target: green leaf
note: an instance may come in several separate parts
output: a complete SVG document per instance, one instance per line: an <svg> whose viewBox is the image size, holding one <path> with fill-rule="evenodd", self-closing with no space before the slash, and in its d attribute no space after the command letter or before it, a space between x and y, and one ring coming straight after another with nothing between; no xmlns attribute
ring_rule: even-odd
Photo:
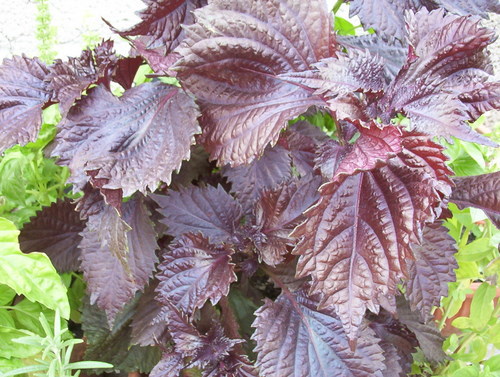
<svg viewBox="0 0 500 377"><path fill-rule="evenodd" d="M15 369L5 373L1 374L0 377L6 377L15 376L20 374L31 373L46 370L48 366L42 365L30 365L32 366L28 366Z"/></svg>
<svg viewBox="0 0 500 377"><path fill-rule="evenodd" d="M335 19L334 28L338 35L353 35L357 34L355 32L356 28L352 23L345 19L341 17L335 16Z"/></svg>
<svg viewBox="0 0 500 377"><path fill-rule="evenodd" d="M16 228L13 223L6 219L0 218L0 284L4 284L15 290L17 294L25 296L32 301L36 301L41 303L47 307L54 310L59 309L64 318L69 318L70 308L68 301L66 289L47 255L40 253L23 254L19 248L18 238L19 232Z"/></svg>
<svg viewBox="0 0 500 377"><path fill-rule="evenodd" d="M13 300L16 295L16 292L6 285L1 284L0 287L0 306L9 305Z"/></svg>
<svg viewBox="0 0 500 377"><path fill-rule="evenodd" d="M468 366L461 368L453 373L450 377L478 377L480 372L478 367L474 365L472 366Z"/></svg>
<svg viewBox="0 0 500 377"><path fill-rule="evenodd" d="M14 327L0 325L0 357L9 358L15 357L16 358L27 358L36 354L41 351L41 347L35 347L35 346L19 344L14 341L15 339L26 336L26 333L19 329L13 328Z"/></svg>
<svg viewBox="0 0 500 377"><path fill-rule="evenodd" d="M15 323L13 318L12 317L10 312L5 309L0 309L0 324L1 326L12 327L14 328L15 327Z"/></svg>
<svg viewBox="0 0 500 377"><path fill-rule="evenodd" d="M462 262L470 262L479 261L490 254L489 246L490 242L489 238L481 238L477 239L463 247L462 247L456 255L457 261Z"/></svg>
<svg viewBox="0 0 500 377"><path fill-rule="evenodd" d="M485 367L488 366L491 373L492 372L500 372L500 354L498 355L493 356L484 362L483 364Z"/></svg>
<svg viewBox="0 0 500 377"><path fill-rule="evenodd" d="M64 368L68 370L83 369L94 369L109 368L113 368L113 365L108 363L95 361L79 361L81 362L76 362L69 364Z"/></svg>
<svg viewBox="0 0 500 377"><path fill-rule="evenodd" d="M472 300L471 307L470 317L474 328L479 331L483 329L488 323L490 319L494 309L494 305L493 300L496 294L496 287L492 286L487 283L483 283L477 290L474 295Z"/></svg>

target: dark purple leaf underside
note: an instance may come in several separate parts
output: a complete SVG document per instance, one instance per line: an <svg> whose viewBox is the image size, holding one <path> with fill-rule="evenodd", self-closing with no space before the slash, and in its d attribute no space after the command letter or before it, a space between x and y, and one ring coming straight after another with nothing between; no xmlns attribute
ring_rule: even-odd
<svg viewBox="0 0 500 377"><path fill-rule="evenodd" d="M343 323L350 339L355 340L357 329L361 324L366 308L376 313L386 294L394 295L399 279L405 275L407 260L412 258L410 243L419 243L422 223L434 220L440 199L440 192L450 188L439 177L440 171L446 171L445 157L439 158L440 149L428 144L428 140L407 136L403 143L407 145L400 154L387 162L387 166L340 179L322 186L320 190L321 200L305 213L307 220L296 228L291 235L300 239L294 253L300 255L297 271L299 277L312 275L312 291L322 294L321 307L333 305ZM438 155L431 154L431 161L427 160L431 151Z"/></svg>
<svg viewBox="0 0 500 377"><path fill-rule="evenodd" d="M157 248L156 235L148 211L140 198L129 201L123 205L123 219L119 216L116 209L106 205L101 212L89 216L85 230L81 234L82 238L79 247L82 251L81 263L90 296L91 303L95 303L106 312L109 322L113 323L115 316L134 295L138 290L142 290L147 283L153 272L157 259L155 253Z"/></svg>
<svg viewBox="0 0 500 377"><path fill-rule="evenodd" d="M302 219L302 213L314 203L319 198L318 189L322 182L320 177L315 177L305 178L298 180L293 180L284 183L275 190L264 191L255 208L256 224L260 231L265 237L265 241L259 244L257 248L260 258L268 265L274 266L280 263L284 260L284 255L289 252L286 247L293 244L294 239L288 236L293 229Z"/></svg>
<svg viewBox="0 0 500 377"><path fill-rule="evenodd" d="M278 145L272 148L268 146L261 157L253 161L248 165L232 168L227 166L222 169L222 173L232 185L231 191L237 196L238 200L242 205L245 213L251 212L255 202L260 196L262 190L274 188L287 179L291 177L291 160L288 150Z"/></svg>
<svg viewBox="0 0 500 377"><path fill-rule="evenodd" d="M453 179L456 186L453 190L450 200L456 204L461 209L468 207L475 207L483 210L495 225L498 228L500 228L500 171L499 172L468 177L458 177Z"/></svg>
<svg viewBox="0 0 500 377"><path fill-rule="evenodd" d="M306 377L367 376L381 376L384 368L382 352L372 330L364 326L360 332L355 353L351 351L340 321L333 312L325 309L317 310L318 301L310 298L302 291L294 293L282 293L275 302L268 300L256 313L257 317L253 324L256 329L253 337L257 344L255 351L258 352L257 362L261 375L266 376Z"/></svg>
<svg viewBox="0 0 500 377"><path fill-rule="evenodd" d="M161 303L170 302L191 317L196 309L202 307L209 299L214 306L222 296L228 296L230 284L237 280L234 271L234 265L231 261L231 255L234 251L226 246L215 246L209 243L208 239L198 234L188 233L181 238L169 248L169 252L164 255L164 259L159 266L159 271L156 276L160 281L157 291L157 298Z"/></svg>
<svg viewBox="0 0 500 377"><path fill-rule="evenodd" d="M183 57L176 64L182 84L198 98L203 115L201 122L204 129L202 141L213 159L217 159L219 165L230 164L234 166L248 163L263 153L266 145L275 143L287 120L295 117L312 105L321 104L319 98L313 97L309 90L275 79L276 75L288 72L299 72L307 70L320 59L334 55L334 38L331 25L331 14L322 0L299 2L288 0L258 1L234 0L226 1L218 0L195 12L196 23L186 28L186 38L176 51Z"/></svg>
<svg viewBox="0 0 500 377"><path fill-rule="evenodd" d="M168 226L167 233L175 237L179 237L187 233L196 233L200 232L212 242L222 242L230 240L235 233L235 231L243 214L240 204L220 186L216 187L211 186L203 187L191 186L177 191L170 190L168 195L152 195L153 198L161 208L157 210L165 217L160 221Z"/></svg>
<svg viewBox="0 0 500 377"><path fill-rule="evenodd" d="M494 142L472 130L465 122L470 119L470 115L478 115L477 108L495 106L495 88L483 83L490 68L484 49L493 39L493 31L480 27L478 21L470 18L444 14L442 10L430 12L422 10L416 14L410 14L408 21L409 38L412 49L407 64L387 90L385 96L380 102L383 111L382 118L387 121L398 111L404 112L411 122L411 127L429 135L449 137L454 136L467 141L476 142L491 146L497 146ZM470 75L466 86L460 76L464 74ZM492 90L485 95L476 93L478 89ZM471 85L471 80L480 83Z"/></svg>
<svg viewBox="0 0 500 377"><path fill-rule="evenodd" d="M144 192L149 188L154 191L160 181L170 182L171 173L180 167L182 160L189 158L190 146L194 141L194 135L200 131L197 122L198 111L192 99L177 88L157 82L149 82L126 91L122 97L116 97L102 86L97 87L73 107L61 124L56 140L57 145L52 154L60 157L60 163L69 166L71 173L70 182L81 190L89 179L88 175L106 182L99 188L108 189L122 189L124 196L129 196L138 190Z"/></svg>
<svg viewBox="0 0 500 377"><path fill-rule="evenodd" d="M415 259L414 261L410 261L408 266L409 276L406 287L406 293L411 309L420 312L425 322L427 322L433 318L431 311L434 306L439 306L441 297L447 296L448 290L448 283L455 281L455 276L454 269L459 268L453 254L456 252L456 243L452 237L448 235L447 229L442 226L440 222L426 225L423 230L423 242L419 245L414 245L412 249Z"/></svg>
<svg viewBox="0 0 500 377"><path fill-rule="evenodd" d="M178 46L186 34L181 25L188 25L193 23L194 19L192 11L207 4L206 0L162 0L158 1L148 0L143 0L148 7L137 13L142 21L127 30L119 31L114 28L111 28L122 37L140 36L139 40L144 44L147 49L160 49L164 54L168 53Z"/></svg>
<svg viewBox="0 0 500 377"><path fill-rule="evenodd" d="M49 71L47 67L37 58L31 58L15 56L11 59L5 59L0 67L0 154L6 149L16 144L23 145L37 138L42 119L42 108L51 100L52 94L45 79Z"/></svg>
<svg viewBox="0 0 500 377"><path fill-rule="evenodd" d="M24 226L19 237L20 247L23 252L43 252L47 254L58 271L63 272L76 271L79 266L80 249L77 249L81 239L80 233L85 228L85 222L81 220L77 211L75 211L75 205L66 200L53 203L50 207L46 207L28 222Z"/></svg>
<svg viewBox="0 0 500 377"><path fill-rule="evenodd" d="M119 59L116 65L116 69L113 74L112 79L119 84L126 90L131 88L133 84L134 79L138 69L143 63L143 59L140 57L128 57Z"/></svg>

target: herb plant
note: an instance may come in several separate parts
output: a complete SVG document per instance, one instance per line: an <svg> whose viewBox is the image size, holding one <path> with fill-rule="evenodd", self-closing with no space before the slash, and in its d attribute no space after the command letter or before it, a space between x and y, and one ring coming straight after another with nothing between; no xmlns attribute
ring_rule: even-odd
<svg viewBox="0 0 500 377"><path fill-rule="evenodd" d="M69 180L77 201L62 200L43 209L25 225L19 238L23 252L45 251L59 272L82 271L88 287L81 318L86 341L86 359L109 361L118 372L150 372L150 376L402 376L408 374L417 346L432 364L446 359L431 313L454 280L456 243L442 223L449 216L448 203L481 208L497 227L500 221L500 172L455 178L440 141L453 138L496 148L496 143L467 125L486 111L498 108L500 84L494 79L487 47L494 39L494 32L482 26L479 17L500 9L494 1L396 1L352 0L350 9L373 35L335 35L333 15L323 0L221 0L147 1L139 24L117 33L131 42L131 57L116 56L108 40L74 58L47 65L36 58L14 57L0 65L0 150L35 140L40 130L42 110L58 102L62 117L49 153L70 170ZM133 79L145 61L152 70L151 79L138 85ZM336 22L337 31L347 23Z"/></svg>

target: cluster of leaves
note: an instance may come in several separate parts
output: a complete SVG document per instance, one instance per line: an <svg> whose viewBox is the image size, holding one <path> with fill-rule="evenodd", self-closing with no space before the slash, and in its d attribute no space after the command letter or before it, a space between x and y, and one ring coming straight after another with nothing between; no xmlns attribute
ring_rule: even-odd
<svg viewBox="0 0 500 377"><path fill-rule="evenodd" d="M131 41L132 57L116 56L108 40L76 57L49 65L23 56L5 60L0 69L0 150L35 140L40 130L42 109L59 102L62 116L50 154L69 169L72 191L82 196L74 204L63 200L43 209L24 227L19 240L23 252L45 251L59 272L83 271L89 297L83 307L82 326L87 338L86 358L110 361L118 371L148 371L154 377L200 372L203 376L401 376L409 371L412 353L418 345L431 362L443 361L442 341L430 314L454 279L456 243L441 222L448 216L447 203L482 208L498 227L500 173L454 179L442 147L432 137L458 138L496 148L496 143L467 126L484 112L499 107L499 83L494 81L487 48L495 37L474 15L498 10L493 1L386 1L383 8L375 0L351 1L351 11L376 33L360 37L336 37L332 15L324 1L260 0L221 0L147 1L139 25L117 33ZM134 76L145 60L159 79L133 85ZM318 117L329 125L328 135L307 121ZM110 89L118 83L124 92L118 97Z"/></svg>

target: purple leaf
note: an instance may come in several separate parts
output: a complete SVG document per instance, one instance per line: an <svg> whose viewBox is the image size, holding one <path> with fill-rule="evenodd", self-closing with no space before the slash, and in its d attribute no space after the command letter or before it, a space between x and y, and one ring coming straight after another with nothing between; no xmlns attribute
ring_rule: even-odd
<svg viewBox="0 0 500 377"><path fill-rule="evenodd" d="M353 0L350 4L350 17L358 15L365 29L372 28L379 34L390 35L403 41L406 35L405 31L404 14L406 10L412 10L417 11L421 6L421 0Z"/></svg>
<svg viewBox="0 0 500 377"><path fill-rule="evenodd" d="M500 171L493 173L467 177L457 177L453 179L456 186L453 190L450 199L453 202L461 209L468 207L475 207L483 210L495 225L498 228L500 228Z"/></svg>
<svg viewBox="0 0 500 377"><path fill-rule="evenodd" d="M286 121L306 111L309 106L323 103L319 99L311 95L310 91L275 78L278 74L304 71L323 58L334 56L334 39L331 16L324 1L316 0L301 2L286 0L269 1L261 0L249 2L245 0L212 1L208 6L195 11L196 23L186 28L187 37L176 51L183 57L174 65L179 72L178 76L184 86L196 96L203 114L201 121L203 129L202 141L213 159L217 159L219 165L230 164L234 166L248 163L263 153L266 146L276 142L280 132L286 125Z"/></svg>
<svg viewBox="0 0 500 377"><path fill-rule="evenodd" d="M425 322L427 322L433 318L431 311L434 306L439 306L441 297L448 295L448 283L455 281L455 276L454 269L459 268L453 254L456 252L456 241L447 233L447 229L442 226L440 221L435 223L426 225L423 230L423 240L421 245L413 245L412 250L416 260L410 261L408 266L409 278L406 288L406 292L411 309L420 312Z"/></svg>
<svg viewBox="0 0 500 377"><path fill-rule="evenodd" d="M281 79L299 84L315 90L315 94L330 98L346 95L356 91L375 92L382 90L385 85L385 79L383 74L384 66L382 59L377 55L373 55L367 50L360 50L352 49L346 54L340 54L335 58L326 58L313 65L314 69L309 71L301 72L292 72L279 75Z"/></svg>
<svg viewBox="0 0 500 377"><path fill-rule="evenodd" d="M275 188L281 183L291 177L291 159L288 151L277 144L273 149L269 145L265 150L263 155L259 158L254 160L248 165L232 168L227 166L222 169L222 173L232 185L232 191L237 197L239 201L242 205L245 213L249 213L253 208L255 202L260 196L262 190Z"/></svg>
<svg viewBox="0 0 500 377"><path fill-rule="evenodd" d="M54 93L54 99L59 102L62 115L65 116L75 101L80 98L83 91L93 84L101 82L109 88L109 83L110 77L117 64L117 58L112 50L113 46L113 41L104 41L93 50L88 49L84 50L79 58L69 58L67 63L57 59L53 65L49 67L50 71L45 80L49 81L49 87Z"/></svg>
<svg viewBox="0 0 500 377"><path fill-rule="evenodd" d="M220 186L216 188L212 186L201 187L192 186L175 191L170 190L166 196L162 195L151 195L161 208L157 210L165 217L160 221L168 226L168 234L178 238L184 234L201 232L206 237L215 243L230 240L233 236L243 214L240 204Z"/></svg>
<svg viewBox="0 0 500 377"><path fill-rule="evenodd" d="M79 247L82 251L81 264L92 304L95 303L106 312L109 322L113 323L115 317L122 308L134 295L138 290L142 290L152 275L157 258L154 251L158 248L156 241L156 235L147 210L140 197L123 204L123 219L119 215L115 208L105 205L100 212L89 216L85 230L81 234L82 238Z"/></svg>
<svg viewBox="0 0 500 377"><path fill-rule="evenodd" d="M75 205L68 200L53 203L50 207L44 207L36 216L31 218L29 222L24 225L19 237L20 247L23 252L43 252L47 254L58 271L63 272L76 271L79 266L80 249L77 249L81 239L80 233L85 228L85 222L80 219L79 214L75 209Z"/></svg>
<svg viewBox="0 0 500 377"><path fill-rule="evenodd" d="M426 358L432 362L436 363L440 363L446 360L447 356L442 349L442 345L444 340L434 322L432 321L427 324L423 324L418 313L411 311L407 302L401 296L397 300L397 314L399 321L403 324L413 333L414 333L423 352Z"/></svg>
<svg viewBox="0 0 500 377"><path fill-rule="evenodd" d="M377 337L381 340L380 345L384 351L386 369L384 372L384 377L406 377L410 372L413 359L412 355L416 350L418 342L414 334L404 325L388 312L383 309L378 316L371 318L369 326L373 329Z"/></svg>
<svg viewBox="0 0 500 377"><path fill-rule="evenodd" d="M133 316L131 326L132 330L131 335L131 344L137 344L141 346L157 345L157 343L165 343L168 338L167 325L166 321L158 317L161 313L162 309L161 305L155 300L155 290L158 284L156 280L147 287L137 303L137 308Z"/></svg>
<svg viewBox="0 0 500 377"><path fill-rule="evenodd" d="M316 152L319 147L319 145L330 138L319 128L306 121L298 121L288 128L288 129L281 137L278 143L284 146L288 151L292 160L292 164L301 176L305 176L311 174L315 174L314 170L315 166L314 160L316 157Z"/></svg>
<svg viewBox="0 0 500 377"><path fill-rule="evenodd" d="M112 79L119 84L125 89L129 89L133 86L133 82L136 74L139 68L143 63L143 59L140 57L126 57L118 60L116 67L116 69L113 74Z"/></svg>
<svg viewBox="0 0 500 377"><path fill-rule="evenodd" d="M407 136L403 141L403 146L408 146L396 157L390 159L384 167L350 176L323 185L320 190L321 197L319 202L305 213L307 220L296 228L291 235L301 239L293 253L301 255L297 268L297 277L312 275L312 291L322 294L320 307L333 306L342 321L350 339L356 339L356 330L361 323L366 309L377 312L384 296L394 294L399 279L405 275L407 258L412 258L410 243L418 243L421 232L422 223L435 220L443 191L449 190L449 184L439 178L442 171L447 171L441 151L427 140Z"/></svg>
<svg viewBox="0 0 500 377"><path fill-rule="evenodd" d="M139 12L138 15L143 21L124 31L119 31L113 27L108 23L114 32L125 38L132 36L141 36L140 41L149 49L161 48L166 54L174 49L185 38L185 32L181 26L193 23L194 19L192 13L195 9L206 5L207 0L143 0L147 8Z"/></svg>
<svg viewBox="0 0 500 377"><path fill-rule="evenodd" d="M190 145L194 142L194 135L200 130L197 121L198 111L192 99L177 88L157 82L149 82L126 91L123 96L118 98L101 86L95 88L75 106L71 110L61 124L56 140L57 145L51 155L60 157L60 163L69 166L72 175L69 181L81 190L89 178L87 174L92 173L93 178L107 180L102 189L123 189L123 196L129 196L137 190L144 192L149 188L155 190L160 180L169 183L172 172L180 167L182 160L189 158Z"/></svg>
<svg viewBox="0 0 500 377"><path fill-rule="evenodd" d="M409 14L408 22L409 36L411 47L408 62L388 89L379 104L382 110L382 119L387 122L397 111L401 111L410 119L412 128L430 135L449 137L454 136L467 141L476 142L491 146L497 146L494 142L472 130L466 123L474 112L474 102L483 100L475 91L481 87L468 85L464 87L463 80L457 79L466 69L469 76L468 81L477 80L487 75L488 63L484 50L493 39L493 31L480 27L477 20L450 15L444 16L442 9L430 13L422 10L415 14ZM491 101L490 107L495 106Z"/></svg>
<svg viewBox="0 0 500 377"><path fill-rule="evenodd" d="M396 76L402 67L406 60L408 47L398 39L384 35L370 34L369 35L355 36L337 36L338 42L349 49L368 50L373 55L378 55L383 59L384 67L384 72L386 81L392 81Z"/></svg>
<svg viewBox="0 0 500 377"><path fill-rule="evenodd" d="M384 164L390 158L402 151L401 131L397 128L392 126L382 126L382 129L373 121L366 125L362 125L358 122L355 123L360 133L360 136L353 145L348 147L348 151L343 157L336 168L334 180L343 175L351 175L360 171L368 171Z"/></svg>
<svg viewBox="0 0 500 377"><path fill-rule="evenodd" d="M257 317L252 326L256 328L253 337L257 343L255 350L258 354L257 359L257 365L260 369L260 373L265 376L318 377L328 377L353 375L361 377L381 376L384 368L382 352L372 330L364 325L360 331L356 351L352 352L340 321L332 311L327 309L317 310L318 301L313 298L308 298L302 290L293 294L289 292L283 293L273 302L267 299L265 303L256 313Z"/></svg>
<svg viewBox="0 0 500 377"><path fill-rule="evenodd" d="M45 79L49 71L47 67L37 58L31 58L15 56L11 59L5 59L0 67L0 153L16 144L25 144L36 139L42 122L42 109L51 100L52 94Z"/></svg>
<svg viewBox="0 0 500 377"><path fill-rule="evenodd" d="M198 234L189 233L185 235L172 245L159 266L159 271L156 276L160 281L157 291L157 299L163 303L167 301L171 303L191 317L196 309L202 307L209 299L214 306L222 297L228 295L230 284L237 280L234 271L234 265L231 261L231 255L234 251L227 246L215 246L209 243L208 239Z"/></svg>
<svg viewBox="0 0 500 377"><path fill-rule="evenodd" d="M460 15L464 16L473 15L478 15L484 18L488 18L488 13L500 13L500 5L497 0L434 0L437 4L439 6L446 9L448 11Z"/></svg>
<svg viewBox="0 0 500 377"><path fill-rule="evenodd" d="M151 377L164 377L168 376L177 377L181 371L184 367L184 357L179 353L172 352L163 354L162 358L158 364L152 370L149 375Z"/></svg>
<svg viewBox="0 0 500 377"><path fill-rule="evenodd" d="M298 180L291 180L284 183L274 190L265 190L256 204L255 211L256 225L259 230L264 236L265 240L256 245L259 256L266 264L274 266L284 261L284 255L288 253L287 246L293 246L294 239L288 236L293 229L302 219L302 213L314 203L319 198L318 189L321 183L320 177L314 177L312 178L305 178Z"/></svg>

